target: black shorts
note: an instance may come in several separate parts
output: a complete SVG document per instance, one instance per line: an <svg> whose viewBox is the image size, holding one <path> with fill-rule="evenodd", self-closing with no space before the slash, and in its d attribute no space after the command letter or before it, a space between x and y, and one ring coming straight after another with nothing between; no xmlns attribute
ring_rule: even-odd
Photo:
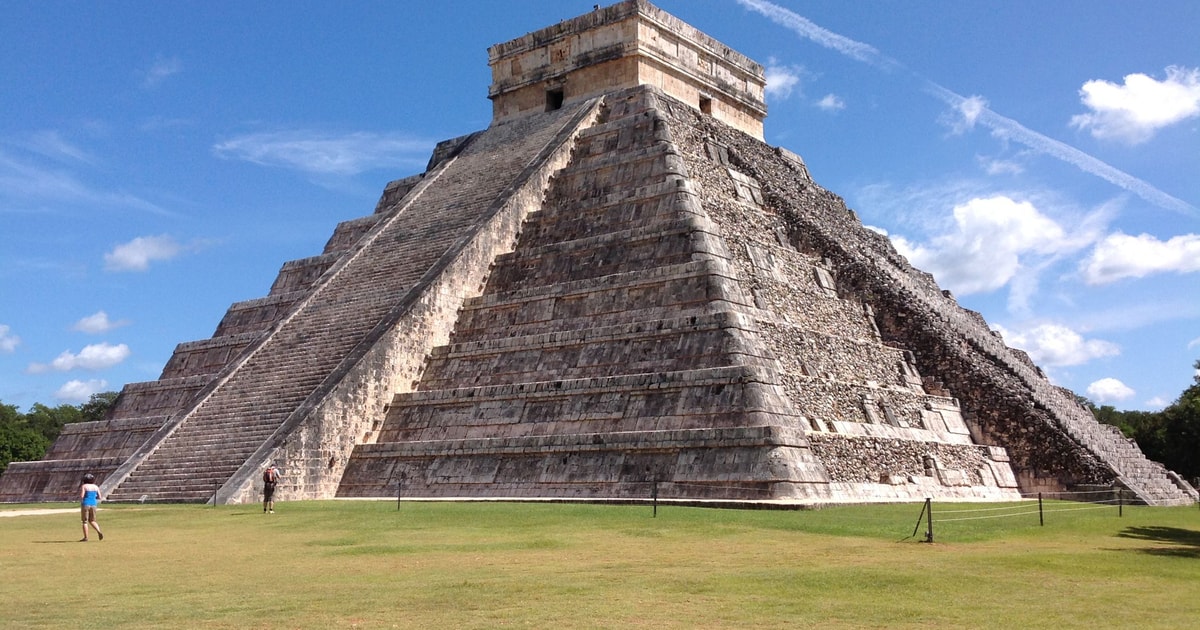
<svg viewBox="0 0 1200 630"><path fill-rule="evenodd" d="M271 482L264 483L264 500L271 501L275 490L276 484Z"/></svg>

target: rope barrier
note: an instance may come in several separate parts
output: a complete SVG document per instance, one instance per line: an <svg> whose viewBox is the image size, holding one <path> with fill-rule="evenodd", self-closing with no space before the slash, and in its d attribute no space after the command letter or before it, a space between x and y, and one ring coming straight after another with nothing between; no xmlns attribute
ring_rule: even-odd
<svg viewBox="0 0 1200 630"><path fill-rule="evenodd" d="M1065 508L1046 509L1045 513L1065 512L1085 510L1106 509L1111 509L1112 505L1089 505L1089 506Z"/></svg>
<svg viewBox="0 0 1200 630"><path fill-rule="evenodd" d="M1111 495L1116 492L1123 492L1123 489L1106 489L1108 490L1084 491L1052 491L1037 493L1020 493L1020 496L1027 498L1036 498L1040 495L1046 497L1068 495L1087 495L1100 494Z"/></svg>
<svg viewBox="0 0 1200 630"><path fill-rule="evenodd" d="M933 542L934 520L941 524L1038 516L1038 523L1045 526L1045 515L1077 511L1122 508L1128 503L1125 488L1115 487L1110 489L1086 491L1062 491L1018 494L1021 499L1000 505L992 504L985 506L935 510L931 499L926 499L913 533L897 542L915 537L924 521L927 528L924 542ZM642 497L653 501L656 517L659 499L692 499L722 493L744 499L752 497L774 498L774 492L769 488L735 485L663 480L625 483L626 489L644 484L647 493ZM885 523L896 526L897 518L867 517L821 510L821 521L840 523ZM405 494L405 480L399 479L397 486L397 510ZM705 490L699 497L671 497L675 493L687 494L687 490ZM817 504L817 508L836 507ZM1049 504L1043 502L1048 499L1056 502ZM1067 506L1061 502L1075 502Z"/></svg>
<svg viewBox="0 0 1200 630"><path fill-rule="evenodd" d="M976 508L956 510L939 509L939 514L973 513L976 512L1026 509L1030 506L1026 504L1021 504L1019 505L984 508Z"/></svg>
<svg viewBox="0 0 1200 630"><path fill-rule="evenodd" d="M971 517L941 518L938 519L939 524L942 523L973 520L991 519L1008 518L1018 516L1036 515L1040 513L1036 510L1032 510L1024 512L1012 514L988 515Z"/></svg>

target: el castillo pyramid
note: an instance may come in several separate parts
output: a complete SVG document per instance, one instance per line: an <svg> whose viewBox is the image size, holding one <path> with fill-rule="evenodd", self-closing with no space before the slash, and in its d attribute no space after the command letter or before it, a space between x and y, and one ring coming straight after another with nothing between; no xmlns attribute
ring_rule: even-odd
<svg viewBox="0 0 1200 630"><path fill-rule="evenodd" d="M274 462L285 472L276 497L286 500L350 497L644 498L809 503L924 500L1013 500L1029 493L1121 486L1149 505L1194 502L1196 492L1078 404L1073 394L1050 383L1039 368L896 252L886 238L865 228L839 197L815 184L798 154L763 143L765 73L760 65L642 0L627 0L489 48L494 118L488 129L439 143L423 173L388 183L373 214L339 224L320 255L285 263L266 297L232 304L211 338L179 344L157 381L126 384L106 421L68 425L42 461L11 464L0 480L0 501L56 501L74 498L83 472L96 474L109 501L244 503L259 500L263 467Z"/></svg>

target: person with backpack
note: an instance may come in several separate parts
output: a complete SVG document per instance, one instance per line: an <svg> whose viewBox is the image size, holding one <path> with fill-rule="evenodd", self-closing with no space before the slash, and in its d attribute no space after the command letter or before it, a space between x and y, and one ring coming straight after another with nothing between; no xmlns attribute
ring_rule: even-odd
<svg viewBox="0 0 1200 630"><path fill-rule="evenodd" d="M281 475L277 468L272 464L263 472L263 488L264 496L263 505L264 513L274 513L273 507L274 505L273 497L277 483Z"/></svg>
<svg viewBox="0 0 1200 630"><path fill-rule="evenodd" d="M83 476L80 488L81 520L83 537L79 542L88 542L89 526L94 529L100 541L104 540L104 535L96 521L95 514L101 495L99 486L95 484L95 475L88 473Z"/></svg>

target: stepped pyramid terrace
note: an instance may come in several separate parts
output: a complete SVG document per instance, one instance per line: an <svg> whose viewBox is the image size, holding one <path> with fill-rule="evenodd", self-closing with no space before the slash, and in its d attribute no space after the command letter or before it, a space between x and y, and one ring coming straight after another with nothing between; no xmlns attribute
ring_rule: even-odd
<svg viewBox="0 0 1200 630"><path fill-rule="evenodd" d="M106 420L68 425L42 461L11 464L0 480L0 501L58 501L74 498L82 473L94 473L109 501L248 503L260 499L263 467L272 462L286 471L275 498L285 500L355 497L665 499L802 504L940 499L1002 501L1033 493L1121 486L1152 506L1194 502L1196 492L1051 383L1023 352L1008 347L977 313L965 309L811 177L799 154L763 142L765 78L762 66L642 0L628 0L491 47L493 121L487 129L439 143L424 172L388 183L373 213L337 225L323 252L284 264L266 296L232 304L210 338L180 343L157 381L126 384Z"/></svg>

